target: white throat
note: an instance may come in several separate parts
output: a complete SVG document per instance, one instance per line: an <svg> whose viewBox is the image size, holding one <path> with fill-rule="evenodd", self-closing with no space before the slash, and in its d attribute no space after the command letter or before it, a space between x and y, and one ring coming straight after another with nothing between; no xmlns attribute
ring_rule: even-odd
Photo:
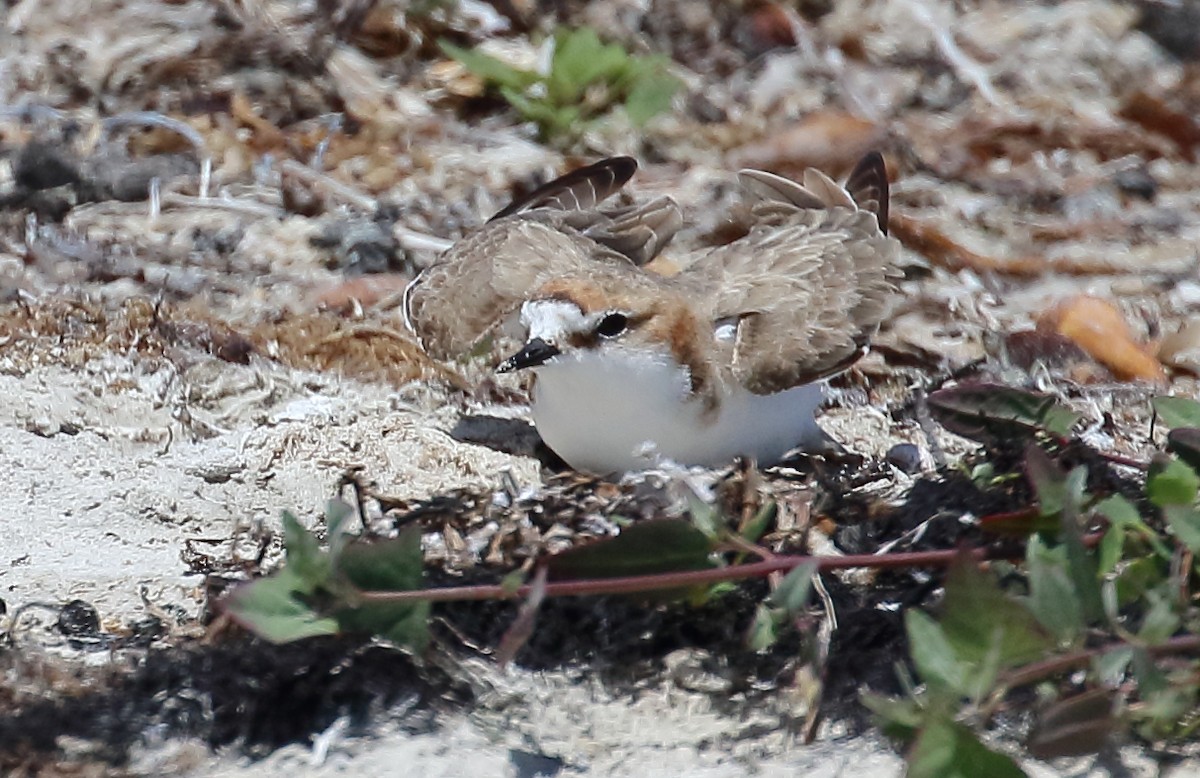
<svg viewBox="0 0 1200 778"><path fill-rule="evenodd" d="M545 443L575 469L604 474L653 467L664 459L685 465L719 466L729 464L738 455L753 456L761 465L771 465L794 446L818 446L823 436L813 417L823 398L823 387L814 383L767 396L753 395L738 385L724 396L716 416L704 413L703 403L691 396L688 373L665 354L610 348L603 354L592 351L561 355L538 369L533 396L533 419Z"/></svg>

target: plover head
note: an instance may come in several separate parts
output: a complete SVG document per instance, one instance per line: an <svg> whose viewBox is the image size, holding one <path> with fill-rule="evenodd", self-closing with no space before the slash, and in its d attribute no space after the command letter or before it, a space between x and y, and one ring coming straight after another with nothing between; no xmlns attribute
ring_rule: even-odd
<svg viewBox="0 0 1200 778"><path fill-rule="evenodd" d="M590 358L662 364L683 370L690 379L697 370L703 349L701 330L697 327L697 315L684 300L664 289L642 290L635 285L614 291L606 284L583 278L564 278L550 282L534 292L521 308L521 321L529 333L525 346L498 366L500 372L539 367Z"/></svg>

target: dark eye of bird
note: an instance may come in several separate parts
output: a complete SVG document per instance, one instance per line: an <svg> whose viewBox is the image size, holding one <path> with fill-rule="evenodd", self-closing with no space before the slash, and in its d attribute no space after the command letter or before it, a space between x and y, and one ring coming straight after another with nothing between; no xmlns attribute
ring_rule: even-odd
<svg viewBox="0 0 1200 778"><path fill-rule="evenodd" d="M609 313L600 321L595 330L596 334L601 337L608 338L616 337L626 330L629 321L625 315L618 313Z"/></svg>

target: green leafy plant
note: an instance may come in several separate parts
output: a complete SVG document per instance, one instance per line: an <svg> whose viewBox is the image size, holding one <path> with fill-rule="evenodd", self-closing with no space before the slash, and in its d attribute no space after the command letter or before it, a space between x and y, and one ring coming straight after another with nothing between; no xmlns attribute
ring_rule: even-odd
<svg viewBox="0 0 1200 778"><path fill-rule="evenodd" d="M1160 454L1147 466L1143 501L1154 513L1148 521L1135 503L1120 494L1097 496L1087 493L1087 470L1079 465L1065 472L1051 453L1078 420L1048 398L1003 387L976 386L931 397L931 409L951 430L982 440L1018 436L1029 440L1024 457L1025 474L1038 502L1031 510L1001 517L1005 528L1024 527L1029 533L1023 568L1027 592L1003 592L992 577L966 561L953 567L946 579L944 601L935 615L911 609L905 620L913 667L923 684L902 698L863 696L886 732L908 744L909 776L1024 775L1011 757L988 749L979 736L1009 690L1038 683L1045 699L1026 742L1029 754L1044 759L1097 752L1115 731L1132 730L1147 738L1185 738L1200 727L1195 664L1161 666L1157 657L1197 652L1200 638L1185 629L1198 615L1178 596L1197 569L1192 557L1200 540L1200 477L1188 462L1193 428L1173 429L1168 447L1178 458ZM1153 402L1157 416L1169 426L1200 423L1200 402L1160 397ZM1086 670L1082 688L1066 685L1061 699L1054 699L1052 679L1070 670ZM1084 535L1084 527L1106 524L1103 534ZM1179 569L1180 550L1188 552L1188 569Z"/></svg>
<svg viewBox="0 0 1200 778"><path fill-rule="evenodd" d="M735 521L699 498L691 500L687 517L617 522L622 532L546 558L532 571L512 572L496 584L422 589L419 529L409 528L393 539L369 542L343 531L352 509L336 501L327 510L327 547L285 513L286 564L273 574L240 587L224 601L228 613L251 631L275 642L348 631L381 636L419 650L426 642L430 603L437 601L522 598L523 604L496 653L502 662L513 658L534 628L537 609L546 597L636 593L644 599L702 601L723 595L739 580L772 576L772 591L759 603L746 637L747 648L758 651L778 646L783 629L805 629L810 594L819 573L848 568L945 567L944 594L935 608L909 608L903 615L909 653L896 668L907 693L900 697L862 696L887 734L906 744L909 776L1024 775L1015 758L988 745L982 736L1017 687L1037 686L1039 702L1025 742L1029 755L1044 759L1097 752L1118 731L1167 742L1188 737L1200 729L1198 664L1180 659L1200 652L1200 615L1190 595L1200 549L1200 478L1189 457L1199 451L1200 429L1184 426L1200 419L1200 402L1155 400L1158 418L1171 427L1167 450L1145 464L1098 451L1099 460L1145 473L1144 482L1125 479L1120 493L1109 493L1070 452L1080 442L1068 437L1081 419L1049 397L1006 387L975 385L931 394L930 409L950 430L1000 444L1005 453L972 481L981 489L1014 490L1014 477L1029 485L1011 492L1033 499L1018 511L979 518L979 528L1006 541L977 548L826 557L776 554L757 544L775 521L777 507L769 503Z"/></svg>
<svg viewBox="0 0 1200 778"><path fill-rule="evenodd" d="M655 116L668 110L681 82L668 72L668 60L661 56L641 56L629 54L619 44L604 44L592 28L573 29L555 33L553 54L547 73L515 68L481 51L462 48L444 40L438 42L442 50L496 90L525 120L536 122L544 139L576 137L590 121L621 104L633 124L641 126Z"/></svg>
<svg viewBox="0 0 1200 778"><path fill-rule="evenodd" d="M375 634L418 651L429 641L427 627L429 603L418 601L409 603L371 602L360 596L363 591L404 591L419 588L423 574L419 527L409 527L395 538L369 543L345 534L343 525L354 509L338 500L329 502L325 515L330 548L324 549L290 512L282 514L287 563L275 573L239 587L225 601L225 610L235 621L261 637L279 643L315 636L349 632Z"/></svg>

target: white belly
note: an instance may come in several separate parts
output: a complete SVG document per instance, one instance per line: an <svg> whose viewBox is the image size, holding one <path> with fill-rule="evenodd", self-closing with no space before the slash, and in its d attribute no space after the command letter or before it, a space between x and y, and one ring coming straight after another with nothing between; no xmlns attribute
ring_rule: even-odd
<svg viewBox="0 0 1200 778"><path fill-rule="evenodd" d="M533 419L545 443L575 469L602 474L648 468L665 459L684 465L719 466L729 464L736 455L752 456L763 466L776 463L789 448L818 445L823 436L813 417L824 396L821 384L810 384L772 395L754 395L738 386L724 398L717 415L704 415L702 403L686 399L687 375L680 368L648 359L615 360L586 355L576 358L559 358L538 368L533 397Z"/></svg>

